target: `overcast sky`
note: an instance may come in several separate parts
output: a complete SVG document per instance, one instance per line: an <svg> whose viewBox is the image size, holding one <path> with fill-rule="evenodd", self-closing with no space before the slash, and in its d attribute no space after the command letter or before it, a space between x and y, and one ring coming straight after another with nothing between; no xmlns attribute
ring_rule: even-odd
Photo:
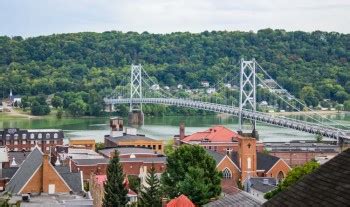
<svg viewBox="0 0 350 207"><path fill-rule="evenodd" d="M0 35L12 36L19 35L27 37L57 33L65 33L89 31L100 32L114 30L126 32L130 31L158 33L167 33L179 31L201 32L207 30L227 30L256 31L263 28L284 29L288 31L300 30L307 31L321 30L326 31L334 31L344 33L350 33L350 0L238 0L109 0L0 0Z"/></svg>

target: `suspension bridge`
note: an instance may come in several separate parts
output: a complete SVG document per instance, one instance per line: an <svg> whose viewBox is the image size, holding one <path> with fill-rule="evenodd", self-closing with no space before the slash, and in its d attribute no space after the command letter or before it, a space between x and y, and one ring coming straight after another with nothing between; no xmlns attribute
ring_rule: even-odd
<svg viewBox="0 0 350 207"><path fill-rule="evenodd" d="M151 78L141 65L131 65L130 82L122 86L109 97L104 98L104 102L108 105L112 106L120 104L130 104L129 121L132 123L143 123L143 119L142 104L159 104L190 108L228 114L239 117L239 132L243 131L244 120L249 120L252 127L253 135L256 131L256 121L277 126L288 128L313 134L319 134L325 137L331 138L339 142L350 139L350 132L347 127L335 121L322 116L311 110L302 102L289 93L278 84L254 59L249 61L241 59L239 78L236 82L239 82L239 103L237 107L232 104L212 102L208 101L205 96L188 98L180 98L159 86L154 78ZM279 91L283 91L284 94L276 93L275 96L289 106L289 108L295 111L300 111L302 110L290 102L297 103L307 109L312 111L311 115L307 115L309 119L307 121L257 111L257 103L256 99L257 95L257 81L260 81L259 86L269 89L270 92L275 92L261 77L256 75L258 72L273 81ZM229 71L223 79L232 76Z"/></svg>

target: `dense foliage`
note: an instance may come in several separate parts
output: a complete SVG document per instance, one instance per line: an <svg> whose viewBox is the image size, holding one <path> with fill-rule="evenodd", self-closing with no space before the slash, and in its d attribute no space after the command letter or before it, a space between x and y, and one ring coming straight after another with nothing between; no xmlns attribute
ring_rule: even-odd
<svg viewBox="0 0 350 207"><path fill-rule="evenodd" d="M220 184L221 180L221 173L216 170L216 165L215 161L202 147L195 145L183 145L178 148L172 153L168 154L166 171L162 175L161 180L164 192L169 198L173 198L183 194L189 197L195 204L200 205L207 203L212 198L219 196L221 192L221 188Z"/></svg>
<svg viewBox="0 0 350 207"><path fill-rule="evenodd" d="M152 166L148 171L146 179L146 186L144 186L140 193L140 206L147 207L161 207L162 205L162 193L161 188L160 181L156 173L156 168L155 170L154 165L152 165Z"/></svg>
<svg viewBox="0 0 350 207"><path fill-rule="evenodd" d="M115 151L115 153L108 166L107 171L107 180L104 185L104 192L105 190L103 201L103 206L105 207L118 206L124 206L126 205L128 201L127 196L128 191L125 187L124 182L125 177L123 173L123 169L119 161L119 155L118 151Z"/></svg>
<svg viewBox="0 0 350 207"><path fill-rule="evenodd" d="M350 34L329 33L317 31L310 33L298 31L294 32L267 29L256 32L204 32L196 34L186 33L156 34L127 32L78 33L43 36L29 38L0 36L0 97L7 97L11 88L15 94L34 96L41 94L59 94L63 99L63 108L73 113L77 107L81 109L72 115L99 115L101 111L99 99L110 94L112 90L129 76L129 65L133 63L142 63L149 74L157 79L161 86L166 86L174 87L178 84L193 88L200 88L200 82L205 80L212 84L216 83L227 72L232 70L232 74L237 74L239 69L238 62L243 57L247 59L254 58L286 89L309 105L315 106L319 104L328 105L322 100L327 99L349 105L350 97ZM151 113L165 113L158 108Z"/></svg>
<svg viewBox="0 0 350 207"><path fill-rule="evenodd" d="M271 198L288 187L292 185L302 178L304 176L311 173L317 169L320 165L320 164L315 161L311 161L306 163L302 166L298 166L292 169L288 174L284 180L279 184L278 185L276 189L272 191L265 194L264 197L265 199L269 199Z"/></svg>

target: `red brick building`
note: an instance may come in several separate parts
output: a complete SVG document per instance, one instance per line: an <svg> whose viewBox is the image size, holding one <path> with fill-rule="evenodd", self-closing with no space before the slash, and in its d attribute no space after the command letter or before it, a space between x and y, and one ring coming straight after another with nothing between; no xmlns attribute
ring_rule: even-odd
<svg viewBox="0 0 350 207"><path fill-rule="evenodd" d="M204 148L218 152L222 154L226 154L232 152L232 151L237 152L239 147L239 143L238 142L241 136L237 133L223 126L216 126L212 127L207 130L201 132L197 132L190 135L185 136L185 129L183 124L180 124L180 134L174 137L174 141L176 145L187 144L197 144L204 147ZM258 142L256 145L256 149L260 152L262 152L264 147L263 143Z"/></svg>
<svg viewBox="0 0 350 207"><path fill-rule="evenodd" d="M40 147L42 152L49 153L51 147L58 145L62 145L63 143L64 135L62 130L52 129L30 129L32 130L13 128L8 128L0 131L0 146L7 146L9 149L9 151L32 151L37 144Z"/></svg>

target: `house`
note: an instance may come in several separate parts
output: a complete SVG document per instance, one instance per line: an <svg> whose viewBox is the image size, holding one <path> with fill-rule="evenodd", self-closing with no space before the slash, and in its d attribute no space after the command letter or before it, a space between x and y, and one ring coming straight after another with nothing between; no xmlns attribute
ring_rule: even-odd
<svg viewBox="0 0 350 207"><path fill-rule="evenodd" d="M182 195L171 200L166 204L166 207L195 207L194 203L186 196L182 194Z"/></svg>
<svg viewBox="0 0 350 207"><path fill-rule="evenodd" d="M177 89L183 89L183 85L182 84L178 84L177 87Z"/></svg>
<svg viewBox="0 0 350 207"><path fill-rule="evenodd" d="M160 154L163 154L163 144L164 146L163 140L158 140L147 137L145 135L139 134L138 134L136 129L134 129L124 128L123 121L122 119L118 118L111 118L110 121L111 131L109 135L105 135L104 139L104 143L106 148L117 147L122 147L120 146L129 147L146 147Z"/></svg>
<svg viewBox="0 0 350 207"><path fill-rule="evenodd" d="M19 168L12 177L8 183L5 188L6 191L14 195L19 195L28 193L32 195L37 195L42 193L53 194L61 194L80 193L83 191L82 176L81 172L72 173L68 167L60 166L55 166L50 163L50 156L42 152L39 147L35 147L32 152L28 155Z"/></svg>
<svg viewBox="0 0 350 207"><path fill-rule="evenodd" d="M155 91L160 90L160 88L159 84L153 84L151 87L151 89Z"/></svg>
<svg viewBox="0 0 350 207"><path fill-rule="evenodd" d="M201 81L202 88L203 87L208 88L209 86L209 82L207 81Z"/></svg>
<svg viewBox="0 0 350 207"><path fill-rule="evenodd" d="M251 177L249 180L249 185L247 185L247 192L254 196L257 199L263 203L267 201L266 200L264 197L265 194L275 189L276 188L278 183L276 179L275 178L263 177Z"/></svg>
<svg viewBox="0 0 350 207"><path fill-rule="evenodd" d="M176 145L187 144L197 144L207 149L218 152L222 154L227 154L232 151L238 151L238 140L241 136L237 133L225 127L220 125L211 127L207 130L194 133L190 135L185 136L185 127L183 123L180 123L179 134L174 137L174 142ZM264 148L264 144L260 142L256 142L257 151L262 152Z"/></svg>
<svg viewBox="0 0 350 207"><path fill-rule="evenodd" d="M46 153L49 153L50 147L54 147L54 146L63 144L64 134L62 130L52 129L28 129L10 128L6 128L0 131L0 146L7 146L10 151L20 151L24 150L27 151L31 151L37 145L42 149L40 150Z"/></svg>
<svg viewBox="0 0 350 207"><path fill-rule="evenodd" d="M278 206L349 206L350 200L349 191L350 193L350 149L347 149L315 170L313 173L306 175L294 184L285 189L263 204L263 206L269 207Z"/></svg>
<svg viewBox="0 0 350 207"><path fill-rule="evenodd" d="M214 88L208 88L206 91L207 94L211 94L216 92L216 89Z"/></svg>

